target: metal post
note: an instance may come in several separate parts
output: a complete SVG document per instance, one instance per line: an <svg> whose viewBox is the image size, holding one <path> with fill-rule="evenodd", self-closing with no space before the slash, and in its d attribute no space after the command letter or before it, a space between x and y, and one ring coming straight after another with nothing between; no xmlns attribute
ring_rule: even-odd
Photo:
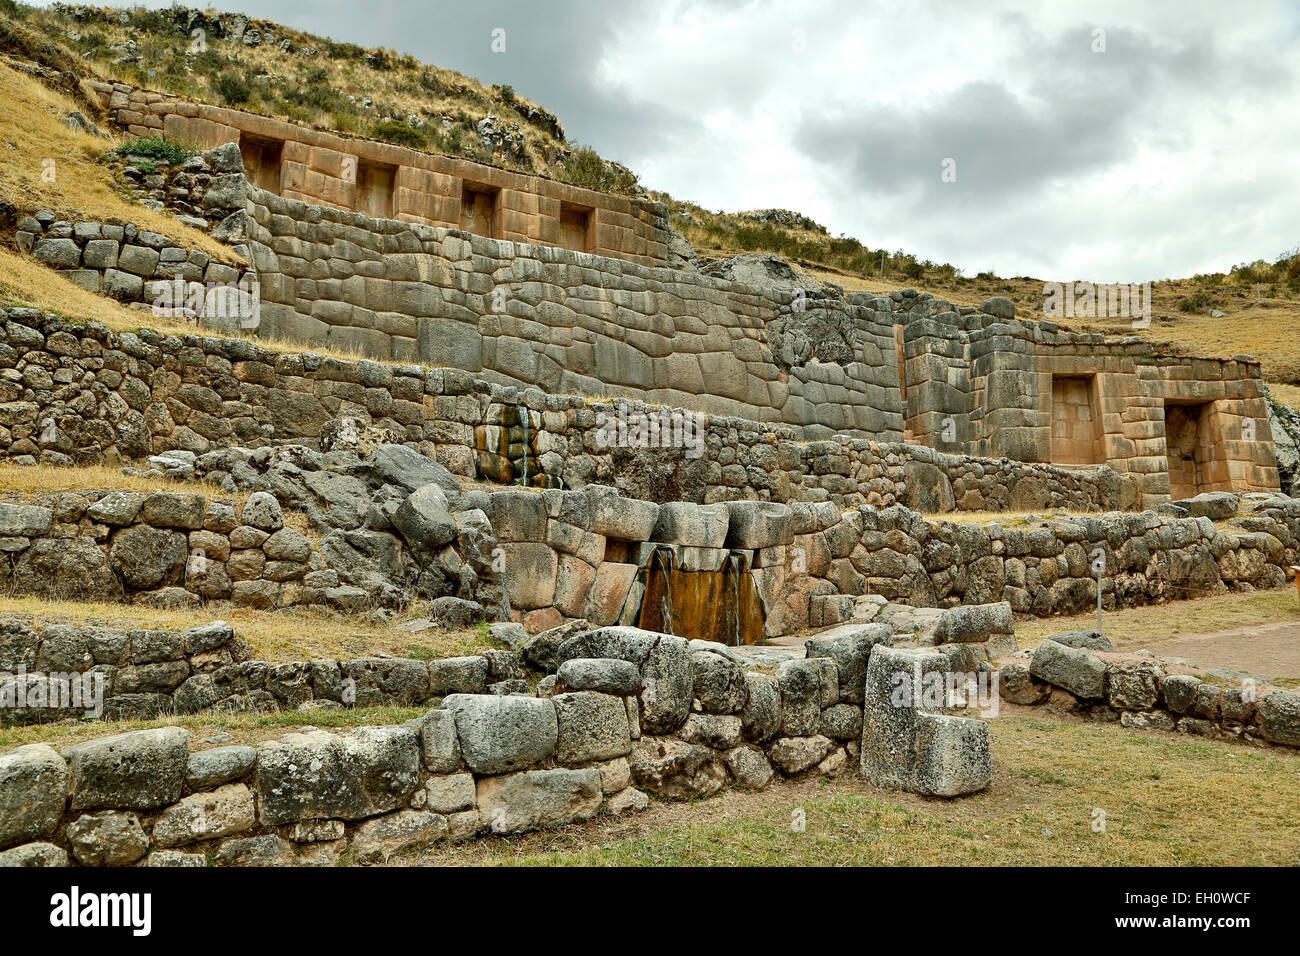
<svg viewBox="0 0 1300 956"><path fill-rule="evenodd" d="M1102 572L1099 570L1097 580L1097 633L1102 634Z"/></svg>

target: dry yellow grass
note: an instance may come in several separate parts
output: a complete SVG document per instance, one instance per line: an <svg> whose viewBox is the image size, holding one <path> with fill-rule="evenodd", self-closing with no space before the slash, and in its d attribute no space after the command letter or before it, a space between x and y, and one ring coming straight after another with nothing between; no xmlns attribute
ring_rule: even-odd
<svg viewBox="0 0 1300 956"><path fill-rule="evenodd" d="M1234 594L1177 601L1167 604L1103 611L1102 621L1105 632L1119 650L1134 649L1153 639L1183 634L1205 634L1242 627L1294 621L1300 634L1300 607L1293 584L1279 590L1253 594ZM1016 637L1020 647L1034 647L1050 635L1070 630L1093 630L1096 625L1095 611L1082 614L1016 622Z"/></svg>
<svg viewBox="0 0 1300 956"><path fill-rule="evenodd" d="M410 614L387 623L374 624L367 618L297 609L262 611L217 602L195 609L158 609L127 604L49 600L33 597L0 596L0 613L19 613L33 616L38 623L96 623L165 630L180 630L219 619L227 621L248 645L254 659L273 661L304 660L319 657L350 659L378 652L400 657L428 659L465 655L475 649L493 646L486 637L486 630L408 632L399 626Z"/></svg>
<svg viewBox="0 0 1300 956"><path fill-rule="evenodd" d="M25 495L67 491L94 490L120 490L144 492L167 491L195 492L209 496L237 500L242 496L226 493L213 483L205 481L182 481L138 475L125 475L119 469L102 465L60 467L48 465L22 466L9 463L0 463L0 493Z"/></svg>
<svg viewBox="0 0 1300 956"><path fill-rule="evenodd" d="M64 127L59 118L78 106L69 98L46 87L36 79L14 69L10 63L0 59L0 102L4 102L4 137L14 148L0 149L0 197L24 213L46 208L69 220L92 219L123 223L130 222L170 237L188 247L201 249L218 260L231 263L243 261L230 248L170 216L143 208L121 196L110 169L99 160L103 153L118 143Z"/></svg>
<svg viewBox="0 0 1300 956"><path fill-rule="evenodd" d="M1291 385L1270 383L1269 387L1271 395L1277 401L1300 411L1300 385Z"/></svg>

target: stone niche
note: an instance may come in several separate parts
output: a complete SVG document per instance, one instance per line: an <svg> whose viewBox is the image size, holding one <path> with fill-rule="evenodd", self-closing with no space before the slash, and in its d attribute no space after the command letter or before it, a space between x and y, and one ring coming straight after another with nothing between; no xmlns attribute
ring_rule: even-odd
<svg viewBox="0 0 1300 956"><path fill-rule="evenodd" d="M1167 402L1165 408L1166 443L1171 497L1178 500L1209 491L1232 490L1232 483L1222 441L1224 430L1221 416L1217 414L1215 402Z"/></svg>
<svg viewBox="0 0 1300 956"><path fill-rule="evenodd" d="M561 203L560 218L560 245L569 250L581 252L591 252L593 247L593 230L594 210L588 207L581 207L566 203Z"/></svg>
<svg viewBox="0 0 1300 956"><path fill-rule="evenodd" d="M1052 435L1052 463L1066 465L1090 465L1104 462L1098 406L1096 376L1054 376L1052 380L1051 409Z"/></svg>
<svg viewBox="0 0 1300 956"><path fill-rule="evenodd" d="M245 134L240 134L239 145L247 179L260 188L277 193L281 191L282 162L284 142Z"/></svg>
<svg viewBox="0 0 1300 956"><path fill-rule="evenodd" d="M500 234L498 208L499 190L492 187L466 182L463 187L461 205L460 229L490 238L497 238Z"/></svg>
<svg viewBox="0 0 1300 956"><path fill-rule="evenodd" d="M357 191L356 210L368 217L378 219L389 219L394 215L394 196L397 167L390 165L359 161L357 168Z"/></svg>

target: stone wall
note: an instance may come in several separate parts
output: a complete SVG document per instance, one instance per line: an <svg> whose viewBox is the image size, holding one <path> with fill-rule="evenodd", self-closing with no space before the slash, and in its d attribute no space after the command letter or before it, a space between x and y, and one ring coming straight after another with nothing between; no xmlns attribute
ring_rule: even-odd
<svg viewBox="0 0 1300 956"><path fill-rule="evenodd" d="M367 167L377 170L384 181L381 218L453 228L467 227L465 201L470 191L493 196L495 208L486 223L477 223L473 231L512 241L562 245L569 241L562 225L576 215L586 221L581 251L647 265L667 264L667 215L661 203L604 193L461 159L305 127L240 110L189 102L173 95L134 89L128 85L96 82L92 84L113 121L137 136L163 135L175 141L209 149L232 141L240 144L249 166L250 178L282 196L340 210L375 209L375 195L366 191ZM267 166L259 157L267 144L280 156L275 166Z"/></svg>
<svg viewBox="0 0 1300 956"><path fill-rule="evenodd" d="M1141 506L1152 507L1167 499L1217 491L1271 491L1279 488L1263 382L1258 362L1245 354L1226 360L1161 356L1136 336L1108 343L1102 334L1064 332L1053 322L1030 322L978 313L961 313L941 301L892 301L901 321L907 430L917 441L943 450L981 456L1006 456L1019 461L1105 464L1122 476L1132 476L1141 484ZM1190 408L1205 424L1188 448L1166 433L1166 419L1182 418ZM1171 472L1181 476L1183 454L1197 457L1192 478L1171 488Z"/></svg>
<svg viewBox="0 0 1300 956"><path fill-rule="evenodd" d="M702 444L697 455L685 446L640 447L616 434L602 445L600 414L608 421L679 412L641 403L600 401L488 383L462 370L382 364L276 351L244 339L164 335L149 331L116 333L94 323L80 325L29 309L4 309L0 350L0 451L19 461L127 463L173 449L200 455L218 448L296 442L317 445L347 419L359 429L374 428L440 462L458 476L522 483L524 459L530 461L530 484L576 488L592 481L617 486L627 497L708 502L737 499L830 500L844 507L905 503L927 510L1055 507L1124 509L1137 499L1108 469L1077 471L940 454L925 448L844 438L804 443L799 429L731 417L690 415Z"/></svg>
<svg viewBox="0 0 1300 956"><path fill-rule="evenodd" d="M147 494L118 490L56 493L40 497L35 504L0 503L0 551L6 558L0 569L0 586L12 593L59 600L126 601L163 607L195 605L205 599L230 600L234 605L262 608L315 604L346 608L371 607L369 593L339 586L339 578L310 538L285 525L280 506L273 497L262 493L241 506L232 501L208 500L202 494L162 492Z"/></svg>
<svg viewBox="0 0 1300 956"><path fill-rule="evenodd" d="M171 714L262 712L299 708L412 707L453 693L494 694L530 692L519 659L510 651L488 650L479 655L431 660L375 657L266 662L252 658L247 646L223 620L181 631L134 629L106 624L53 624L37 629L29 615L16 614L0 617L0 725L29 725L69 719L148 720ZM98 692L98 713L91 703Z"/></svg>
<svg viewBox="0 0 1300 956"><path fill-rule="evenodd" d="M645 790L671 800L712 795L731 783L758 790L784 777L837 774L850 765L862 749L865 675L873 647L891 642L888 627L871 625L821 637L806 659L781 662L772 674L747 669L725 648L629 628L577 631L552 650L558 673L544 681L540 695L447 693L436 708L405 725L357 728L340 734L308 729L251 747L234 745L192 750L189 732L174 726L94 739L62 749L33 743L0 756L0 865L130 865L332 865L345 855L368 863L400 850L489 832L503 834L647 806Z"/></svg>
<svg viewBox="0 0 1300 956"><path fill-rule="evenodd" d="M888 441L902 438L892 326L880 323L870 310L828 302L814 310L792 291L763 290L690 272L644 266L558 248L500 241L455 230L375 220L250 189L247 255L262 280L262 334L302 343L327 343L381 359L461 369L496 383L534 385L549 393L598 397L619 396L692 410L802 426L805 439L845 431ZM816 338L836 342L817 354L792 347Z"/></svg>
<svg viewBox="0 0 1300 956"><path fill-rule="evenodd" d="M231 326L238 326L241 316L255 317L257 308L256 274L249 269L215 260L202 250L184 248L166 236L130 225L86 221L72 222L56 219L52 212L42 210L19 221L17 236L18 247L84 289L127 303L139 303L161 317L193 321L197 332L202 321L219 322L222 310L228 311ZM233 302L220 295L209 301L208 290L218 285L228 290ZM190 283L201 285L204 294L195 297ZM211 318L201 319L206 310Z"/></svg>
<svg viewBox="0 0 1300 956"><path fill-rule="evenodd" d="M1227 688L1192 675L1166 674L1166 665L1158 659L1138 659L1094 650L1075 641L1064 643L1048 639L1038 646L1027 668L1020 663L1005 665L1000 672L1003 697L1016 704L1037 705L1054 701L1057 708L1091 720L1116 721L1128 728L1153 728L1215 738L1239 739L1248 742L1300 746L1300 694L1273 687L1263 694L1252 684Z"/></svg>

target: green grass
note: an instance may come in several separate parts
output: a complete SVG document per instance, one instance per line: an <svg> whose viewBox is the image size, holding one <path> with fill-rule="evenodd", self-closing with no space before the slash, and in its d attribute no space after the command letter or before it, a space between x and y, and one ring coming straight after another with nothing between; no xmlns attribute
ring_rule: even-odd
<svg viewBox="0 0 1300 956"><path fill-rule="evenodd" d="M676 820L632 837L602 840L600 833L638 826L625 818L521 837L489 839L480 847L465 846L427 854L421 862L514 865L681 866L1002 865L1294 865L1300 861L1300 816L1293 811L1300 794L1300 753L1089 723L1021 712L991 721L996 779L989 790L950 802L872 789L851 773L821 785L778 786L742 799L755 805L721 820L712 809L719 801L703 801L670 809ZM790 821L796 808L806 813L806 831L793 832ZM1093 832L1094 810L1105 812L1105 832Z"/></svg>

